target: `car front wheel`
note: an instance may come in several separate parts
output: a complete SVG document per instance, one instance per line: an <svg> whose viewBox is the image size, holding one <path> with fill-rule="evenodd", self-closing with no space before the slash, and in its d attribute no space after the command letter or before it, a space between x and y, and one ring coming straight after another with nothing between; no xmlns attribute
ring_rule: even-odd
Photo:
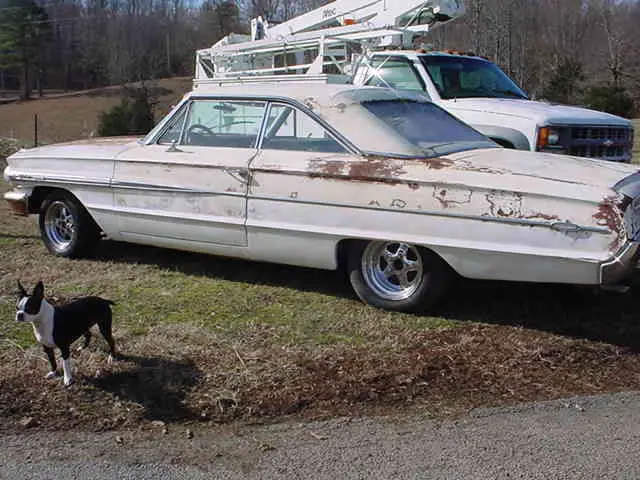
<svg viewBox="0 0 640 480"><path fill-rule="evenodd" d="M429 308L444 294L452 279L453 275L447 264L436 254L423 248L404 242L370 241L353 243L349 251L348 264L349 279L357 295L366 303L384 309L407 312L421 312Z"/></svg>
<svg viewBox="0 0 640 480"><path fill-rule="evenodd" d="M66 192L57 191L48 196L41 206L39 217L39 225L42 240L49 251L55 255L72 258L86 256L92 251L100 237L100 233L98 227L85 209L75 197Z"/></svg>

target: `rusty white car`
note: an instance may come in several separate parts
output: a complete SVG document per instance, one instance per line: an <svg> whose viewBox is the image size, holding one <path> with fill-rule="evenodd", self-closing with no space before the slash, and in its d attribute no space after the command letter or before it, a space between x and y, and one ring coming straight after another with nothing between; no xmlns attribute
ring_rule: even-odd
<svg viewBox="0 0 640 480"><path fill-rule="evenodd" d="M359 298L372 305L398 311L420 311L429 308L446 290L455 273L468 278L595 285L618 284L635 266L640 236L640 176L634 166L573 157L504 149L416 93L343 85L283 85L196 87L143 139L96 139L23 150L10 157L3 176L14 186L4 197L21 214L38 214L42 240L53 254L71 258L91 254L100 238L324 269L345 269Z"/></svg>

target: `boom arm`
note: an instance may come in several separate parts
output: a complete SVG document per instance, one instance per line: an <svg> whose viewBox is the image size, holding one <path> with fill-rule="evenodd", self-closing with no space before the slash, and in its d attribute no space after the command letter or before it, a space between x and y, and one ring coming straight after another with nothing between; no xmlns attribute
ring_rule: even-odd
<svg viewBox="0 0 640 480"><path fill-rule="evenodd" d="M431 28L462 16L465 10L462 0L337 0L329 4L280 24L271 27L260 17L252 21L251 36L231 34L209 48L197 51L196 80L219 79L250 75L270 75L282 73L313 74L322 73L328 68L346 75L349 62L349 46L356 44L365 49L397 47L410 48L415 36L427 33Z"/></svg>

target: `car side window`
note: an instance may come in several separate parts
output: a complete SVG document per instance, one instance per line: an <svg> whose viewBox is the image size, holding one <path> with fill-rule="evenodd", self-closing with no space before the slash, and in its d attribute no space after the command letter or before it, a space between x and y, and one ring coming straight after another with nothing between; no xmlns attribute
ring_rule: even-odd
<svg viewBox="0 0 640 480"><path fill-rule="evenodd" d="M187 145L221 147L254 148L256 143L266 108L266 102L254 101L220 100L202 100L198 99L191 103L181 139L182 143Z"/></svg>
<svg viewBox="0 0 640 480"><path fill-rule="evenodd" d="M338 153L346 152L345 148L329 134L323 126L306 114L288 105L272 104L261 149L305 151L315 152Z"/></svg>
<svg viewBox="0 0 640 480"><path fill-rule="evenodd" d="M417 72L411 64L405 59L397 59L386 57L384 58L374 58L368 72L370 76L365 84L369 86L374 86L392 88L406 90L423 91L424 87L423 83L418 76Z"/></svg>
<svg viewBox="0 0 640 480"><path fill-rule="evenodd" d="M158 139L157 144L171 144L174 142L179 143L182 130L187 111L187 106L183 105L181 109L170 121L164 132Z"/></svg>

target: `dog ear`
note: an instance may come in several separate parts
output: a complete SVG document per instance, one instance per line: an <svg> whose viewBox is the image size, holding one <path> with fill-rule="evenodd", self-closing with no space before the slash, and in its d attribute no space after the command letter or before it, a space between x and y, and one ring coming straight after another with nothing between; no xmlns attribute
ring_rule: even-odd
<svg viewBox="0 0 640 480"><path fill-rule="evenodd" d="M17 281L18 288L18 292L17 292L21 299L22 298L27 297L28 295L27 291L24 288L21 283L19 279Z"/></svg>
<svg viewBox="0 0 640 480"><path fill-rule="evenodd" d="M43 298L44 296L44 285L42 281L39 281L35 287L34 288L33 292L33 296L37 298Z"/></svg>

